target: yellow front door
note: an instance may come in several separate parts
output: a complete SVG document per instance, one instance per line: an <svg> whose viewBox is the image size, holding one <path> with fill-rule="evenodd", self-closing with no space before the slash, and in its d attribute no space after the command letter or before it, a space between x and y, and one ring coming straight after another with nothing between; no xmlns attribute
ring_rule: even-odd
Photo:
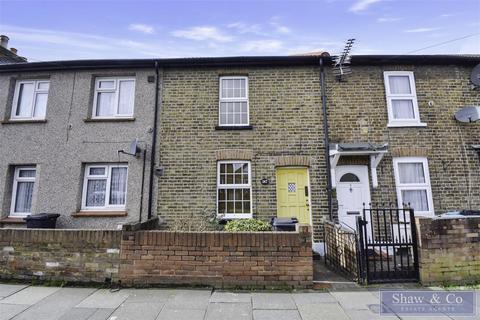
<svg viewBox="0 0 480 320"><path fill-rule="evenodd" d="M277 217L296 217L300 223L311 223L309 203L309 193L308 173L307 168L277 168Z"/></svg>

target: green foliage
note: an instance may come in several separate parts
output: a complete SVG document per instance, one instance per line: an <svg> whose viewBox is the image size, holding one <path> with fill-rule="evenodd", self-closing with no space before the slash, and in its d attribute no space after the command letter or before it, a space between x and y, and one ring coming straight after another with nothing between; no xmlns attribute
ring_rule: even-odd
<svg viewBox="0 0 480 320"><path fill-rule="evenodd" d="M233 232L252 231L271 231L271 225L261 220L255 219L238 219L240 220L235 220L229 221L226 225L224 230L227 231Z"/></svg>

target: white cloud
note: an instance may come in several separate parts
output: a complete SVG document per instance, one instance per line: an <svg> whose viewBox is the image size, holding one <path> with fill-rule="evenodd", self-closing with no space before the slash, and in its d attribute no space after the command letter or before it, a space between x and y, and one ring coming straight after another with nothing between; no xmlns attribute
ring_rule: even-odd
<svg viewBox="0 0 480 320"><path fill-rule="evenodd" d="M290 28L280 23L280 17L276 16L275 16L270 19L270 23L269 23L273 28L275 32L283 34L287 34L291 32Z"/></svg>
<svg viewBox="0 0 480 320"><path fill-rule="evenodd" d="M230 36L223 33L215 27L209 26L196 26L198 27L193 27L186 29L173 31L171 34L176 37L188 39L198 41L210 40L220 42L229 42L233 40L233 37Z"/></svg>
<svg viewBox="0 0 480 320"><path fill-rule="evenodd" d="M442 29L440 28L434 28L422 27L424 28L420 28L410 29L404 30L404 32L409 33L423 33L430 32Z"/></svg>
<svg viewBox="0 0 480 320"><path fill-rule="evenodd" d="M155 32L155 28L152 26L144 24L130 24L128 28L129 30L141 32L147 34L154 34Z"/></svg>
<svg viewBox="0 0 480 320"><path fill-rule="evenodd" d="M366 10L369 6L375 3L382 1L383 0L356 0L353 4L349 9L349 11L356 13L359 12Z"/></svg>
<svg viewBox="0 0 480 320"><path fill-rule="evenodd" d="M402 18L388 17L381 17L377 19L377 22L384 23L389 22L393 22L402 20Z"/></svg>
<svg viewBox="0 0 480 320"><path fill-rule="evenodd" d="M250 41L246 42L241 46L241 50L249 52L270 53L278 51L283 48L283 44L281 41L277 40L260 40L256 41Z"/></svg>
<svg viewBox="0 0 480 320"><path fill-rule="evenodd" d="M236 22L227 25L228 28L234 29L241 34L249 33L261 35L264 34L261 27L257 24L251 24L240 22Z"/></svg>
<svg viewBox="0 0 480 320"><path fill-rule="evenodd" d="M454 14L441 14L439 17L443 18L450 17L454 16Z"/></svg>

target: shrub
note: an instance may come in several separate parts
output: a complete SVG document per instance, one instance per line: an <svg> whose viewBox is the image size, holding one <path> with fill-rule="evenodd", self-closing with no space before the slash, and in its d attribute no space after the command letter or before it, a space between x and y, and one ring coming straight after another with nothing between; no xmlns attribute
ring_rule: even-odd
<svg viewBox="0 0 480 320"><path fill-rule="evenodd" d="M249 231L271 231L271 225L268 223L261 220L255 219L241 219L239 220L235 220L229 221L226 225L224 229L226 231L236 232Z"/></svg>

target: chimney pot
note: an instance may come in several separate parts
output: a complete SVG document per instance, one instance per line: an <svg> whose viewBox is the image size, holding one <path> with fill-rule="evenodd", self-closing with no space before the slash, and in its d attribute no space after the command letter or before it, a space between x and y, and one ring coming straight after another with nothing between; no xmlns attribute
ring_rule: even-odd
<svg viewBox="0 0 480 320"><path fill-rule="evenodd" d="M8 45L9 37L5 35L0 35L0 46L6 48L8 48Z"/></svg>
<svg viewBox="0 0 480 320"><path fill-rule="evenodd" d="M17 49L12 47L11 49L10 47L10 51L16 55L17 55L18 50Z"/></svg>

